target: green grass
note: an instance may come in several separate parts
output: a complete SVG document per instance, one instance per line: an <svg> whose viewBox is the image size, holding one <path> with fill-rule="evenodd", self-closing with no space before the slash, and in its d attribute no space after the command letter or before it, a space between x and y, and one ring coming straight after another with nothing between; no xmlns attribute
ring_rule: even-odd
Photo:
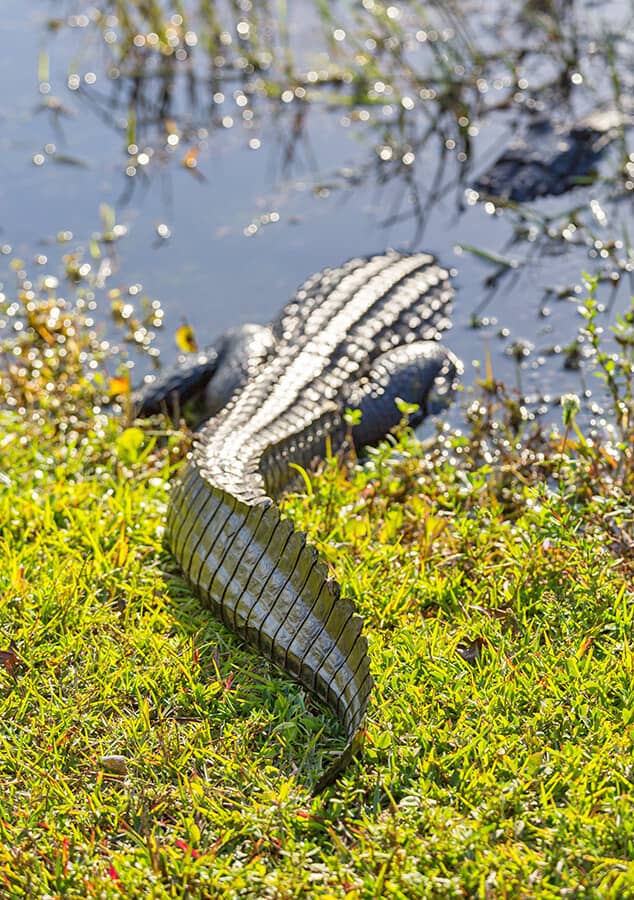
<svg viewBox="0 0 634 900"><path fill-rule="evenodd" d="M307 531L365 618L376 685L371 700L364 751L334 786L315 798L311 788L345 740L332 716L295 684L243 646L192 597L162 542L170 484L189 439L157 422L130 429L101 411L108 385L105 368L121 359L91 328L80 288L74 301L64 300L19 269L16 296L3 299L0 311L7 317L0 375L0 898L235 897L239 898L634 897L633 751L634 747L634 552L633 315L629 311L614 330L619 356L602 351L590 281L585 331L614 408L614 442L593 442L580 431L569 403L564 437L529 429L516 397L508 397L490 373L468 407L463 437L445 430L422 446L407 431L361 459L331 458L283 503L285 512Z"/></svg>
<svg viewBox="0 0 634 900"><path fill-rule="evenodd" d="M405 435L397 448L387 445L359 465L332 460L311 481L311 492L285 501L286 512L308 530L366 619L375 681L364 753L326 793L314 799L309 790L343 739L331 717L293 683L248 651L192 598L161 543L174 448L147 432L135 462L115 423L97 419L71 451L51 427L3 413L3 470L12 480L0 489L0 897L270 897L627 896L634 891L632 792L634 728L632 549L624 540L633 515L625 494L605 477L590 490L588 465L573 449L559 461L559 489L546 491L538 453L508 466L455 464L442 441L426 454Z"/></svg>

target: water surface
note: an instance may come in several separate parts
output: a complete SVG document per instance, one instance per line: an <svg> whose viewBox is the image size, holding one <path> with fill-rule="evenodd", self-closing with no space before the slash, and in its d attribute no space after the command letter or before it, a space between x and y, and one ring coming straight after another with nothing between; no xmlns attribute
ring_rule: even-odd
<svg viewBox="0 0 634 900"><path fill-rule="evenodd" d="M455 272L454 325L445 342L465 361L465 385L472 383L488 353L495 376L529 395L535 408L567 391L597 390L566 366L566 352L580 324L581 271L619 274L599 287L606 328L627 305L632 292L629 236L634 234L633 192L618 181L629 146L616 141L601 160L599 181L556 198L542 199L515 211L480 202L470 186L535 111L568 121L615 100L615 72L622 95L632 93L632 9L626 2L551 5L458 3L451 11L431 11L430 30L414 29L416 4L392 7L404 34L386 39L367 95L356 100L345 83L323 88L319 101L305 98L291 77L284 96L283 74L274 65L262 76L282 91L268 99L255 85L258 74L240 76L195 44L185 65L162 69L146 44L133 59L114 66L113 48L121 38L120 22L96 23L87 4L21 3L5 0L3 7L0 204L5 258L47 256L41 271L57 270L62 252L87 242L98 227L100 204L112 206L128 234L117 246L111 285L136 285L164 306L166 327L159 340L165 360L176 353L172 334L185 317L202 342L239 321L268 321L308 274L330 264L390 247L427 248ZM319 22L311 0L301 0L287 23L297 72L316 71L340 58L345 71L347 39L358 34L335 3L332 23ZM501 266L461 246L502 256L512 267ZM228 32L227 59L240 41L239 31ZM54 236L72 231L72 240L60 247ZM227 18L236 29L249 15ZM408 78L408 66L426 76Z"/></svg>

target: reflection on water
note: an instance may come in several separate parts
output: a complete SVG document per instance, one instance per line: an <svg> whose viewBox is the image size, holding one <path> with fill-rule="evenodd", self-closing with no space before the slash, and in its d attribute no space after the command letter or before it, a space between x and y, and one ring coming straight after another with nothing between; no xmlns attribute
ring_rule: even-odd
<svg viewBox="0 0 634 900"><path fill-rule="evenodd" d="M566 127L596 108L615 108L627 116L633 77L632 13L626 3L601 4L560 2L417 4L320 5L307 0L288 8L254 0L211 5L191 0L180 14L143 14L144 4L99 2L100 12L77 0L72 9L41 2L27 28L18 0L5 0L5 50L0 67L4 87L0 197L4 213L2 238L18 256L34 257L40 240L68 230L87 245L101 202L113 206L128 232L120 258L111 259L121 279L162 300L169 336L185 315L203 340L238 322L269 320L306 274L349 257L393 246L428 248L457 270L456 322L447 342L467 363L467 382L478 374L471 364L490 355L495 376L519 387L535 400L582 388L574 364L584 348L572 344L580 320L576 313L582 270L599 273L607 325L631 294L634 166L631 130L624 126L599 160L597 176L566 194L523 204L483 199L472 186L512 138L542 115ZM47 249L49 269L60 253ZM164 355L176 352L166 335Z"/></svg>

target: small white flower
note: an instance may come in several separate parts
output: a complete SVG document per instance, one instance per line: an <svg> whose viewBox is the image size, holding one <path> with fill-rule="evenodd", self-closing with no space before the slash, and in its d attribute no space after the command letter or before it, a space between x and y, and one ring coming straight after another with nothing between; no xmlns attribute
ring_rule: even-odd
<svg viewBox="0 0 634 900"><path fill-rule="evenodd" d="M563 412L563 423L565 427L568 427L580 409L580 400L577 394L573 393L567 393L562 395L561 400L561 404Z"/></svg>

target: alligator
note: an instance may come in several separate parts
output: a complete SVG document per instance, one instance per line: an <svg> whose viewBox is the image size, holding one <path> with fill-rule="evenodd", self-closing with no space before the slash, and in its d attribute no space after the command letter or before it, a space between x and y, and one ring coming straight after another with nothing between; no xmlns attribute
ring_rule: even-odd
<svg viewBox="0 0 634 900"><path fill-rule="evenodd" d="M171 494L166 529L169 546L190 585L225 625L323 701L337 716L346 732L346 747L318 781L317 792L331 781L357 750L372 685L366 637L362 634L362 621L302 532L281 516L273 500L297 473L289 463L306 467L329 447L342 449L351 434L343 415L346 408L361 410L360 421L351 430L356 450L380 440L402 419L396 398L418 406L411 423L421 420L434 400L450 393L461 364L437 339L450 324L452 289L448 273L430 254L388 252L368 258L357 258L308 278L270 326L246 325L226 333L202 353L189 355L135 395L139 415L153 414L175 400L179 407L188 400L201 400L207 420L197 434L193 449Z"/></svg>
<svg viewBox="0 0 634 900"><path fill-rule="evenodd" d="M632 123L632 116L617 110L598 110L570 126L555 123L542 115L531 122L523 134L516 138L511 144L475 182L474 188L486 198L502 199L520 203L529 202L539 197L560 195L596 177L596 167L604 151L622 132L623 127Z"/></svg>

